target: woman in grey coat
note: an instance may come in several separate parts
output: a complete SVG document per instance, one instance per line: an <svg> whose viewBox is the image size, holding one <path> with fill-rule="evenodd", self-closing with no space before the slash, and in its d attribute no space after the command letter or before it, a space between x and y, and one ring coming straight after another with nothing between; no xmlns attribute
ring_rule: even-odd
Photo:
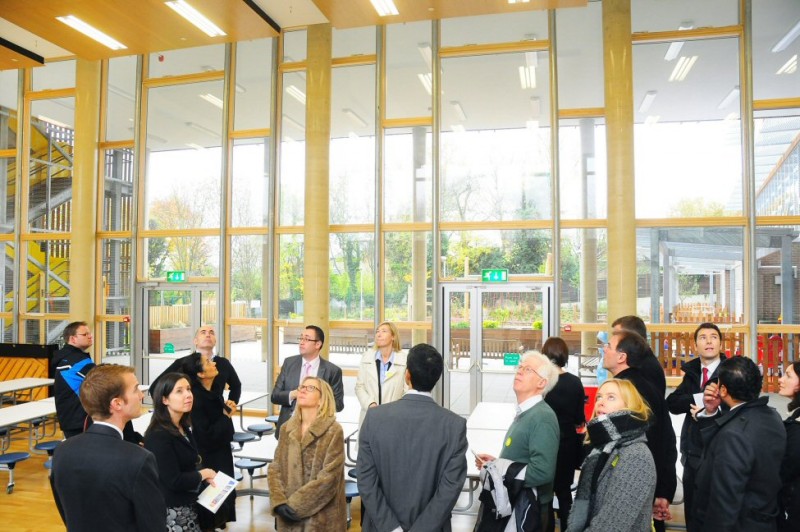
<svg viewBox="0 0 800 532"><path fill-rule="evenodd" d="M653 458L646 444L645 432L650 414L648 406L631 383L624 380L609 379L598 389L593 418L587 425L588 441L591 451L583 463L577 494L570 516L568 532L592 531L639 532L649 532L652 528L652 502L655 489L656 473Z"/></svg>

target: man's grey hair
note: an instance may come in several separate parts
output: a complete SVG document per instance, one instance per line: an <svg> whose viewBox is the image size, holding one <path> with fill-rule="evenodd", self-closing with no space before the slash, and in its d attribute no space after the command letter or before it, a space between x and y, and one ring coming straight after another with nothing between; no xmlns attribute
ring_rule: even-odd
<svg viewBox="0 0 800 532"><path fill-rule="evenodd" d="M548 381L542 393L543 398L556 385L559 376L560 370L547 356L536 350L532 350L524 353L521 358L520 363L530 359L538 360L540 363L538 371L541 377Z"/></svg>

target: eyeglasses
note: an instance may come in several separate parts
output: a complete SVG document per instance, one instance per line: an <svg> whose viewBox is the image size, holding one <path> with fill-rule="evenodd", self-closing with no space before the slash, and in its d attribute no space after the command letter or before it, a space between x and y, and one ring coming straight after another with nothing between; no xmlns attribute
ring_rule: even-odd
<svg viewBox="0 0 800 532"><path fill-rule="evenodd" d="M532 367L526 366L518 366L517 371L517 373L523 373L529 375L534 373L542 379L547 381L547 378L541 374L538 370Z"/></svg>
<svg viewBox="0 0 800 532"><path fill-rule="evenodd" d="M317 339L305 336L299 336L298 339L299 342L318 342L319 340Z"/></svg>
<svg viewBox="0 0 800 532"><path fill-rule="evenodd" d="M320 388L317 387L312 385L300 385L298 388L299 391L313 392L315 391L317 392L321 392Z"/></svg>

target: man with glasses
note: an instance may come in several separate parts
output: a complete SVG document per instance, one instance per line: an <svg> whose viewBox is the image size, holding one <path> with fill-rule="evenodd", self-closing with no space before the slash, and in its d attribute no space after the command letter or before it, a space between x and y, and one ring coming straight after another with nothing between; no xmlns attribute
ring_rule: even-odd
<svg viewBox="0 0 800 532"><path fill-rule="evenodd" d="M499 458L526 464L524 484L530 501L536 501L528 509L526 522L540 524L542 530L548 530L548 507L553 498L553 487L560 436L560 430L556 414L542 398L557 384L559 369L543 354L533 351L523 355L512 385L517 399L517 414L506 434ZM494 516L488 505L483 505L476 530L492 530ZM476 466L479 470L488 462L495 460L494 456L486 454L476 454Z"/></svg>
<svg viewBox="0 0 800 532"><path fill-rule="evenodd" d="M53 360L54 373L54 395L58 421L66 438L72 437L83 432L87 419L87 415L81 404L79 396L80 388L87 374L95 365L87 350L93 345L93 336L86 322L78 321L67 325L63 333L64 347L55 353Z"/></svg>
<svg viewBox="0 0 800 532"><path fill-rule="evenodd" d="M68 324L64 329L63 336L65 344L63 348L55 353L53 360L54 390L54 398L59 424L66 439L81 433L92 424L92 420L83 407L80 400L80 389L88 373L95 368L95 363L87 351L93 344L93 336L86 322L79 321ZM143 442L142 436L134 431L132 423L128 421L123 430L124 440L132 443L139 444Z"/></svg>
<svg viewBox="0 0 800 532"><path fill-rule="evenodd" d="M325 341L322 329L314 325L308 325L298 339L299 343L299 355L286 358L271 394L271 403L282 406L276 426L275 438L279 437L280 428L290 417L294 411L299 386L304 378L310 376L324 380L331 385L336 403L336 412L342 411L344 407L342 377L342 370L337 366L319 356Z"/></svg>

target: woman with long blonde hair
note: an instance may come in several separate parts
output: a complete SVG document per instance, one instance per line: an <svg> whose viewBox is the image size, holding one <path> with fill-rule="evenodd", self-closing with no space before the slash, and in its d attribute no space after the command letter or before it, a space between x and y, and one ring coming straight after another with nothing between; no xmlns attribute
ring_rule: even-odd
<svg viewBox="0 0 800 532"><path fill-rule="evenodd" d="M591 451L583 463L576 498L570 515L568 532L587 531L648 532L652 529L652 504L656 481L655 465L650 451L646 444L645 432L651 413L647 404L632 384L626 380L610 379L602 384L597 392L593 418L587 423L588 441Z"/></svg>
<svg viewBox="0 0 800 532"><path fill-rule="evenodd" d="M335 401L331 387L326 381L313 377L306 377L298 388L295 411L292 417L283 425L274 458L268 469L268 480L272 510L277 518L277 529L282 532L319 531L344 532L347 526L346 505L344 489L344 444L343 429L335 420Z"/></svg>

